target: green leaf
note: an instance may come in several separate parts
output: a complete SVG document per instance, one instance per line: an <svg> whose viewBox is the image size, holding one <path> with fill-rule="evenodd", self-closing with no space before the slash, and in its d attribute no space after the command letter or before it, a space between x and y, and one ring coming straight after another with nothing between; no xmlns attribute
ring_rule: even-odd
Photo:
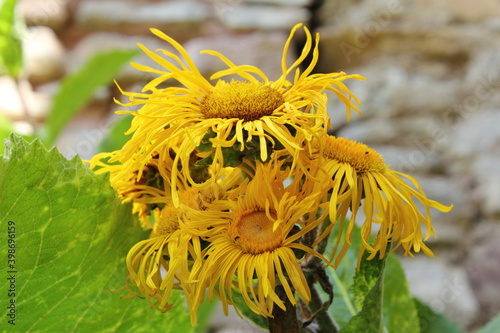
<svg viewBox="0 0 500 333"><path fill-rule="evenodd" d="M495 333L500 332L500 314L499 314L487 323L479 332L480 333Z"/></svg>
<svg viewBox="0 0 500 333"><path fill-rule="evenodd" d="M134 51L113 50L108 52L95 55L77 72L65 78L58 93L55 97L53 104L48 116L44 130L41 134L42 139L48 146L52 145L60 132L67 123L91 98L95 90L99 87L109 84L120 68L134 56L138 52Z"/></svg>
<svg viewBox="0 0 500 333"><path fill-rule="evenodd" d="M14 250L15 261L7 262L8 241L0 242L0 252L5 256L0 265L0 290L9 291L10 281L4 277L14 275L15 289L9 299L15 301L15 326L6 323L10 310L5 305L5 295L2 294L1 325L8 325L7 331L28 332L193 332L181 294L175 294L171 300L175 305L171 311L161 313L151 308L146 301L138 297L121 299L127 292L112 293L107 290L115 290L123 286L126 276L124 259L129 249L137 242L147 237L131 214L130 206L121 204L110 186L108 175L95 175L76 157L68 161L54 148L47 151L38 140L30 143L12 134L6 144L6 150L0 161L0 228L3 240L10 226L13 241L10 248Z"/></svg>
<svg viewBox="0 0 500 333"><path fill-rule="evenodd" d="M364 254L359 270L354 277L353 292L355 299L355 304L362 309L339 331L342 333L357 333L368 332L366 333L384 332L384 323L382 313L384 283L384 270L386 261L386 257L382 259L365 260L369 253Z"/></svg>
<svg viewBox="0 0 500 333"><path fill-rule="evenodd" d="M331 281L334 287L334 299L332 304L329 309L330 313L340 327L344 327L357 312L354 303L354 297L352 293L352 286L354 282L354 277L356 270L358 255L361 244L361 239L358 226L354 226L351 245L336 270L327 266L327 273L332 278ZM329 257L333 249L340 228L335 227L330 238L330 241L325 253ZM343 230L343 235L340 244L343 244L345 238L344 236L347 230L348 223L344 223Z"/></svg>
<svg viewBox="0 0 500 333"><path fill-rule="evenodd" d="M442 315L437 313L428 306L418 299L414 298L415 305L418 312L418 315L420 330L423 333L463 333L463 331L454 323L450 321Z"/></svg>
<svg viewBox="0 0 500 333"><path fill-rule="evenodd" d="M420 333L418 313L414 302L410 292L408 286L403 268L400 262L394 254L390 254L387 259L384 277L384 282L383 311L385 326L389 332L408 333Z"/></svg>
<svg viewBox="0 0 500 333"><path fill-rule="evenodd" d="M241 163L240 158L240 152L232 148L234 147L223 147L222 150L223 159L224 163L224 167L235 167L239 165Z"/></svg>
<svg viewBox="0 0 500 333"><path fill-rule="evenodd" d="M19 18L15 14L15 9L17 0L4 0L0 9L0 71L12 77L17 78L18 77L23 65L22 48L22 41L16 29L16 24L18 27L21 23Z"/></svg>
<svg viewBox="0 0 500 333"><path fill-rule="evenodd" d="M99 145L99 152L109 152L117 150L122 148L126 142L130 139L130 135L125 135L125 133L130 127L133 117L134 116L130 115L123 116L114 124L109 132L101 142Z"/></svg>
<svg viewBox="0 0 500 333"><path fill-rule="evenodd" d="M354 283L352 287L353 292L355 299L355 304L357 309L360 310L363 308L367 294L375 287L383 273L384 264L383 260L374 259L372 260L366 260L368 253L365 253L362 260L359 271L357 271L354 277Z"/></svg>
<svg viewBox="0 0 500 333"><path fill-rule="evenodd" d="M353 287L359 251L361 244L361 240L359 227L355 226L353 231L352 244L336 270L329 268L327 270L332 279L335 291L335 296L334 301L329 310L340 328L345 327L354 315L356 315L363 304L364 292L367 292L370 288L366 277L362 278L359 274L356 277L358 283L365 281L364 287L361 286ZM408 289L408 285L401 264L395 255L391 254L388 257L385 269L384 278L383 308L384 322L389 332L418 332L418 320L417 311L410 293ZM333 245L337 238L339 228L334 228L331 237L330 245L325 252L328 257L331 253ZM347 226L347 222L343 227L345 236ZM371 284L374 283L375 274L371 279ZM344 238L343 235L340 244L343 244ZM355 297L354 290L357 290ZM411 326L417 326L417 329Z"/></svg>
<svg viewBox="0 0 500 333"><path fill-rule="evenodd" d="M9 135L11 133L14 131L14 128L11 121L4 115L0 112L0 155L3 154L4 150L4 139L6 139Z"/></svg>

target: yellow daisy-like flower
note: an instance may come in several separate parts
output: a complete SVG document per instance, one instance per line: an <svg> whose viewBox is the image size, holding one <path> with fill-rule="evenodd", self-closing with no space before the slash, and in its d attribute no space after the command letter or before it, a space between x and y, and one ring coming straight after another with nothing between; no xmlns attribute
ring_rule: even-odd
<svg viewBox="0 0 500 333"><path fill-rule="evenodd" d="M192 299L188 282L191 263L201 257L200 239L180 227L183 223L184 215L182 209L168 206L160 211L155 209L155 225L150 239L142 241L132 247L127 256L127 266L131 282L139 289L139 293L144 296L152 306L161 311L166 311L172 307L168 302L173 289L182 289L189 304Z"/></svg>
<svg viewBox="0 0 500 333"><path fill-rule="evenodd" d="M97 174L109 172L111 186L117 190L118 195L121 199L123 203L131 202L133 205L133 213L137 214L142 225L148 228L152 228L150 217L152 211L157 207L161 208L165 206L171 197L170 192L170 179L168 175L171 171L173 159L169 157L160 159L159 160L158 155L151 157L143 168L141 176L138 179L139 170L130 166L131 162L123 164L117 164L109 163L109 160L114 159L119 155L119 151L115 151L110 153L100 153L93 157L89 162L91 167Z"/></svg>
<svg viewBox="0 0 500 333"><path fill-rule="evenodd" d="M264 165L257 161L255 175L246 188L245 194L240 196L235 200L229 200L230 211L212 211L211 219L227 221L218 232L207 238L209 245L204 252L205 261L198 271L192 271L198 281L195 299L201 302L207 289L209 299L215 296L221 300L226 315L228 305L233 303L233 295L232 286L237 287L248 307L257 314L268 317L272 316L272 311L275 304L285 310L285 305L275 291L276 284L282 285L290 302L296 304L294 290L307 303L310 299L310 291L297 257L293 250L297 249L316 256L326 261L321 255L311 248L299 243L300 238L312 230L321 222L312 218L303 221L303 216L316 211L318 195L308 195L297 191L296 180L286 188L283 183L286 177L280 166L269 163ZM192 223L207 224L207 216L201 213L198 217L192 216Z"/></svg>
<svg viewBox="0 0 500 333"><path fill-rule="evenodd" d="M153 307L161 311L165 311L171 308L169 302L173 289L179 289L183 291L186 297L193 325L196 321L197 310L201 303L196 301L194 297L194 285L196 281L192 280L191 271L196 270L203 265L202 242L213 234L221 232L221 226L227 224L225 220L210 218L218 212L231 209L227 200L244 191L247 181L243 180L240 169L226 168L222 179L202 189L190 188L180 193L180 207L174 207L171 202L162 209L156 208L152 211L154 225L149 239L143 240L132 247L127 256L127 266L131 283L140 290L137 294L143 295ZM195 223L191 221L193 216L203 219L202 223Z"/></svg>
<svg viewBox="0 0 500 333"><path fill-rule="evenodd" d="M422 242L435 233L431 223L430 208L434 208L444 212L450 211L453 206L445 206L435 201L428 199L416 180L410 176L390 169L384 162L381 155L371 148L361 143L338 137L327 136L323 142L317 162L321 169L317 177L326 177L334 182L326 182L329 193L329 210L330 218L333 223L324 231L319 240L327 236L336 222L340 224L339 230L343 230L343 224L350 212L346 234L346 239L336 256L334 266L338 265L349 247L355 220L362 205L365 219L361 228L362 244L360 257L365 250L370 252L369 259L374 258L378 252L381 259L386 253L388 242L393 244L392 251L402 245L406 255L411 255L412 251L418 252L421 250L429 256L433 256L432 251ZM379 224L380 228L373 244L369 243L373 224ZM340 232L332 256L337 252L342 235ZM424 207L425 213L418 211L417 202ZM421 224L427 229L423 238ZM408 184L406 180L410 181L413 187Z"/></svg>
<svg viewBox="0 0 500 333"><path fill-rule="evenodd" d="M135 116L129 131L134 136L111 162L117 161L122 162L133 160L137 165L130 167L139 170L138 179L142 176L142 171L152 155L157 153L161 156L174 146L176 153L172 177L172 193L174 201L178 205L177 188L177 172L183 172L190 182L196 184L188 171L190 154L198 150L205 150L204 157L210 157L210 164L215 167L213 176L218 178L218 170L228 163L227 153L231 153L236 160L242 156L234 156L239 151L243 156L246 150L252 150L263 161L267 160L271 150L284 148L294 157L319 133L324 133L330 124L326 108L327 100L325 90L333 91L345 104L349 116L351 109L358 110L351 100L359 102L341 81L349 78L364 79L358 75L348 75L344 73L310 74L318 60L318 34L313 47L313 39L308 29L304 27L306 42L299 58L290 67L286 62L286 56L295 32L302 24L298 24L293 28L285 45L281 65L283 74L276 80L271 82L259 68L247 65L238 66L216 51L203 51L218 57L230 68L213 74L211 79L218 79L214 86L202 76L182 46L159 30L152 29L153 33L173 46L181 56L161 49L166 59L138 44L148 55L167 70L163 71L136 64L137 69L160 75L144 87L143 93L123 92L132 102L123 105L143 105L138 112L122 111ZM177 81L182 87L158 88L160 84L172 79ZM306 69L302 71L298 68L312 50L312 60ZM230 75L239 75L243 80L225 81L219 78ZM286 78L293 73L293 82Z"/></svg>

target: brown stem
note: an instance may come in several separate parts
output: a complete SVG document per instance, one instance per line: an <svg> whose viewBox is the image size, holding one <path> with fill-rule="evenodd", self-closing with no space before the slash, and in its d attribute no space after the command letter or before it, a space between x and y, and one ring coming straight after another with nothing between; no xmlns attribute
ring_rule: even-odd
<svg viewBox="0 0 500 333"><path fill-rule="evenodd" d="M268 318L269 331L272 333L300 333L301 326L298 320L296 307L291 303L286 294L282 286L278 285L275 290L277 294L283 302L286 308L286 311L282 310L280 307L275 305L272 313L274 318Z"/></svg>
<svg viewBox="0 0 500 333"><path fill-rule="evenodd" d="M338 329L334 321L327 310L331 303L331 301L323 302L315 286L311 286L311 299L310 306L311 310L316 311L313 318L318 324L322 332L337 333Z"/></svg>
<svg viewBox="0 0 500 333"><path fill-rule="evenodd" d="M309 325L314 321L320 326L320 332L325 332L334 333L339 331L333 319L329 314L328 309L332 303L334 296L334 291L324 268L321 263L319 263L314 260L310 260L307 265L302 266L306 273L306 277L311 293L311 300L309 304L309 309L313 312L304 323L303 326L305 327ZM323 301L317 290L315 284L318 283L322 289L328 296L327 300Z"/></svg>

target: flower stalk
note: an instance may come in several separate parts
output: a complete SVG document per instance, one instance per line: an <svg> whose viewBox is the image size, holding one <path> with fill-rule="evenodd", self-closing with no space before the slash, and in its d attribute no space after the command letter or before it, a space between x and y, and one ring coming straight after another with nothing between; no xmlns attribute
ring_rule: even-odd
<svg viewBox="0 0 500 333"><path fill-rule="evenodd" d="M286 310L279 307L274 307L272 314L273 316L268 318L269 325L269 329L270 333L300 333L302 325L299 322L297 315L297 310L296 306L292 304L286 295L283 287L280 285L276 287L275 293L283 300Z"/></svg>

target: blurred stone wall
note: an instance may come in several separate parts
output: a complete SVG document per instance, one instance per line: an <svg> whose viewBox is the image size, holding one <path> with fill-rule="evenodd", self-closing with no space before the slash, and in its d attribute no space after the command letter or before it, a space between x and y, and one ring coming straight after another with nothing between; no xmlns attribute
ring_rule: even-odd
<svg viewBox="0 0 500 333"><path fill-rule="evenodd" d="M362 74L368 81L347 81L347 85L362 101L362 116L355 115L349 124L339 102L332 98L330 108L334 134L363 142L378 150L394 169L414 175L431 198L456 207L450 214L433 214L438 238L430 243L436 255L434 259L419 255L415 258L403 259L412 291L438 311L443 312L471 333L500 310L500 177L500 3L495 0L352 0L190 0L186 1L120 0L20 0L20 8L29 26L24 40L26 67L22 88L31 114L38 121L43 121L61 79L79 68L93 54L114 48L135 50L137 41L151 49L166 48L165 43L148 32L150 27L159 28L184 45L202 72L207 75L225 66L216 58L198 53L204 49L218 50L236 63L260 66L271 79L279 77L282 50L290 29L295 23L302 22L321 34L319 72L344 72ZM57 145L68 157L77 154L89 158L111 124L110 110L116 110L111 98L120 97L116 87L101 88L61 136ZM30 132L11 80L0 76L0 110L14 120L19 131ZM138 91L152 76L127 67L116 78L124 89ZM133 61L154 67L159 67L141 53Z"/></svg>

